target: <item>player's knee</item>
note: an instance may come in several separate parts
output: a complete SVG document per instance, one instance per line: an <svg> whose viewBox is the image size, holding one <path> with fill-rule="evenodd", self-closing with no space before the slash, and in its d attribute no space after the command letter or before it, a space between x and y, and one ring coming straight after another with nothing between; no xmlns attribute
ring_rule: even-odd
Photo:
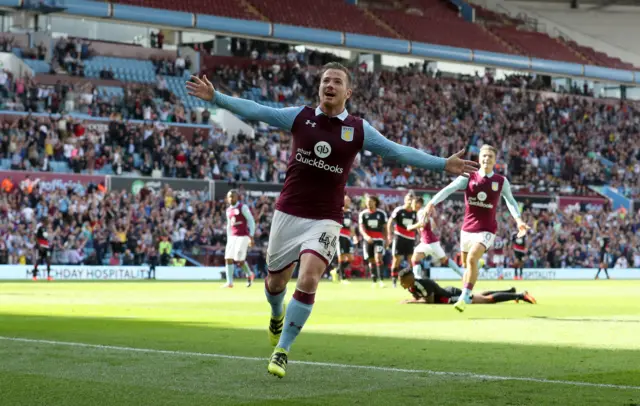
<svg viewBox="0 0 640 406"><path fill-rule="evenodd" d="M230 265L234 263L233 259L225 259L225 263L228 265Z"/></svg>
<svg viewBox="0 0 640 406"><path fill-rule="evenodd" d="M281 273L270 273L267 278L266 282L268 286L268 290L271 292L282 292L286 287L287 281Z"/></svg>
<svg viewBox="0 0 640 406"><path fill-rule="evenodd" d="M448 257L443 257L440 261L441 265L445 266L448 265L449 260Z"/></svg>

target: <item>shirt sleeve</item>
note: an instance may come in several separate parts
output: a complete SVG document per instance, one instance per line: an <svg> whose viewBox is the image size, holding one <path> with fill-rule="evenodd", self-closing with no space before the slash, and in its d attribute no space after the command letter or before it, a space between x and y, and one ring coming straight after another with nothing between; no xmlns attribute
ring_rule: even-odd
<svg viewBox="0 0 640 406"><path fill-rule="evenodd" d="M302 110L302 106L282 108L274 108L265 106L249 100L228 96L216 91L214 96L213 103L222 108L223 108L250 120L262 121L271 125L285 130L290 131L297 116Z"/></svg>
<svg viewBox="0 0 640 406"><path fill-rule="evenodd" d="M510 184L510 182L505 178L502 189L501 194L505 201L508 209L512 216L516 220L520 219L520 210L518 204L513 196Z"/></svg>
<svg viewBox="0 0 640 406"><path fill-rule="evenodd" d="M459 190L465 190L468 184L468 178L460 176L437 193L430 202L434 206L438 204L447 199L450 195Z"/></svg>
<svg viewBox="0 0 640 406"><path fill-rule="evenodd" d="M363 121L364 135L364 149L382 157L404 165L408 165L416 167L440 172L444 171L446 160L445 158L437 157L407 146L401 145L393 142L387 139L374 128L366 121L366 120Z"/></svg>
<svg viewBox="0 0 640 406"><path fill-rule="evenodd" d="M227 239L230 235L231 236L232 227L231 220L227 215L225 215L227 220L226 223L226 227Z"/></svg>
<svg viewBox="0 0 640 406"><path fill-rule="evenodd" d="M242 213L246 219L249 230L249 234L252 238L253 237L255 230L255 221L251 211L248 206L244 205L242 205Z"/></svg>

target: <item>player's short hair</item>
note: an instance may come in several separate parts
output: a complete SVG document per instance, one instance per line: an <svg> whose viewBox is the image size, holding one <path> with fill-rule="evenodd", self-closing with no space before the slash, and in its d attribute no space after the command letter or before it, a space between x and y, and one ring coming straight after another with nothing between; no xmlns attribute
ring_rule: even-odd
<svg viewBox="0 0 640 406"><path fill-rule="evenodd" d="M322 77L326 71L330 69L339 70L345 73L347 80L347 86L351 88L352 80L351 73L347 67L338 62L330 62L322 66L320 73L320 77Z"/></svg>
<svg viewBox="0 0 640 406"><path fill-rule="evenodd" d="M494 146L487 144L485 144L481 146L480 151L481 152L484 150L488 150L492 152L497 156L498 154L498 150Z"/></svg>
<svg viewBox="0 0 640 406"><path fill-rule="evenodd" d="M374 195L367 195L366 197L371 200L375 202L376 203L376 207L379 207L380 205L380 201L378 197Z"/></svg>
<svg viewBox="0 0 640 406"><path fill-rule="evenodd" d="M239 197L240 195L238 190L236 189L230 189L227 193L227 195L231 195L229 194L235 195Z"/></svg>
<svg viewBox="0 0 640 406"><path fill-rule="evenodd" d="M413 200L417 203L424 204L424 199L422 197L418 197Z"/></svg>

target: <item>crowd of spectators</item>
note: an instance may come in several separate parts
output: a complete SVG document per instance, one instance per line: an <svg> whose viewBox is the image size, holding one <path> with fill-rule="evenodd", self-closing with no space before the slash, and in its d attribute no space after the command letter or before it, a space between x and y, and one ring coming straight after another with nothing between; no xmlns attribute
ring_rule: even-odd
<svg viewBox="0 0 640 406"><path fill-rule="evenodd" d="M191 257L205 262L207 255L215 257L214 263L220 264L226 242L225 225L225 204L224 200L210 201L207 192L177 192L166 186L161 190L144 189L137 195L124 191L107 192L103 185L69 185L64 188L41 187L36 177L15 185L10 178L5 178L0 191L0 264L30 264L32 260L35 226L44 217L50 218L49 230L53 245L53 264L170 265L177 250ZM596 268L599 262L600 240L604 237L610 238L610 267L640 267L640 254L638 236L640 232L640 215L610 211L606 206L552 208L548 210L536 209L525 202L523 218L533 227L528 238L526 267ZM266 196L248 197L243 199L251 208L256 220L255 245L250 254L250 261L261 274L265 272L265 258L271 221L275 206L275 198ZM463 206L461 201L448 200L437 208L436 219L443 248L453 258L459 250L458 234L463 216ZM509 241L514 227L508 213L504 209L499 219L500 226L499 237ZM383 202L381 208L389 213L397 203ZM353 198L356 212L363 208L363 199ZM514 256L507 247L508 266ZM359 246L355 255L362 255Z"/></svg>
<svg viewBox="0 0 640 406"><path fill-rule="evenodd" d="M154 66L156 75L165 75L183 77L186 71L190 71L192 67L192 62L189 56L185 57L179 54L178 54L175 59L151 57L151 61Z"/></svg>
<svg viewBox="0 0 640 406"><path fill-rule="evenodd" d="M640 130L640 111L633 102L606 100L527 89L539 82L539 78L514 77L496 81L486 77L469 77L464 80L437 78L416 68L371 73L359 66L354 73L355 92L347 107L351 113L365 118L389 139L444 157L466 147L472 157L482 143L495 144L501 152L499 172L508 175L517 190L546 193L591 194L590 185L611 184L630 197L640 196L640 139L636 136ZM130 84L124 87L124 97L102 98L92 83L42 86L27 78L0 78L4 107L8 109L57 112L76 111L114 119L106 128L96 128L91 135L101 141L79 146L80 156L95 149L95 158L114 164L114 171L148 174L157 169L166 176L273 182L282 182L289 154L290 135L257 122L255 140L242 134L232 139L215 127L206 134L197 130L191 139L175 137L175 130L157 122L209 123L209 111L188 111L167 88L165 79L160 74L157 85ZM287 105L304 103L313 104L318 82L317 67L304 64L295 54L285 54L268 65L253 64L245 68L218 66L212 73L222 88L238 94L257 87L263 100ZM349 185L368 187L441 187L450 180L445 176L409 167L399 168L365 152L354 166L349 179ZM48 136L62 148L70 149L56 124L62 120L70 133L83 124L64 118L36 125L50 127L35 149L42 159L46 154L44 141ZM35 137L35 133L18 133L10 133L8 142L30 146L26 136ZM65 48L83 54L83 42L60 42ZM122 123L121 119L138 119L156 123L134 125ZM156 64L161 70L176 65L160 59ZM73 168L92 170L88 162ZM503 87L524 81L526 85L518 87ZM68 141L84 142L81 135ZM121 162L112 162L117 150Z"/></svg>
<svg viewBox="0 0 640 406"><path fill-rule="evenodd" d="M53 50L52 69L52 73L56 71L57 68L61 68L69 74L73 76L84 76L84 71L85 61L91 56L90 51L90 42L87 40L78 38L70 39L60 37L57 41Z"/></svg>
<svg viewBox="0 0 640 406"><path fill-rule="evenodd" d="M118 265L169 265L177 249L196 256L201 246L219 246L227 241L223 222L224 210L222 203L208 201L208 193L194 192L190 194L177 193L169 188L156 191L145 189L138 196L125 192L107 192L102 185L84 186L77 184L54 190L48 187L41 187L37 179L27 179L16 185L8 177L0 193L0 209L2 216L0 223L0 262L14 264L33 264L35 226L44 216L49 219L49 233L52 245L53 264Z"/></svg>

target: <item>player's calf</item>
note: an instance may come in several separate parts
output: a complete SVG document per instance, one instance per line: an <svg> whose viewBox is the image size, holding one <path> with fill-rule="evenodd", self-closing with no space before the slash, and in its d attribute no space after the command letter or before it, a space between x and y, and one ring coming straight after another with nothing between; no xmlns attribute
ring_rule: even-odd
<svg viewBox="0 0 640 406"><path fill-rule="evenodd" d="M293 295L292 299L287 306L282 332L276 348L288 353L295 340L301 331L312 311L315 300L315 294L318 284L326 266L324 260L311 253L302 254L300 266L300 273L297 284L296 290ZM270 361L269 367L270 373L272 368ZM282 377L282 375L275 374Z"/></svg>

